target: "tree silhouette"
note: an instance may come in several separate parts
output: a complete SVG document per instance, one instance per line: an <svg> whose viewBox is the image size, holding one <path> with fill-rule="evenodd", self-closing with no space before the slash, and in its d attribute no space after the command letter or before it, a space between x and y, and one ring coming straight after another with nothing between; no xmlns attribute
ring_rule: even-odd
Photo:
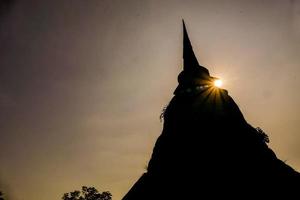
<svg viewBox="0 0 300 200"><path fill-rule="evenodd" d="M108 191L104 191L106 192L99 193L99 191L93 187L82 186L82 191L80 191L76 190L72 192L66 193L63 195L62 200L112 200L112 196L110 192Z"/></svg>
<svg viewBox="0 0 300 200"><path fill-rule="evenodd" d="M4 198L3 195L4 195L0 190L0 200L4 200Z"/></svg>

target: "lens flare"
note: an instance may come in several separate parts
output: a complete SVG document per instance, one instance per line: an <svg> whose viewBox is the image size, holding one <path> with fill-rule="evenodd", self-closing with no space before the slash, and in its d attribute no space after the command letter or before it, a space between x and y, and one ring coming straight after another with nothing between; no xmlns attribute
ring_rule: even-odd
<svg viewBox="0 0 300 200"><path fill-rule="evenodd" d="M214 81L214 86L220 88L223 84L222 80L218 79Z"/></svg>

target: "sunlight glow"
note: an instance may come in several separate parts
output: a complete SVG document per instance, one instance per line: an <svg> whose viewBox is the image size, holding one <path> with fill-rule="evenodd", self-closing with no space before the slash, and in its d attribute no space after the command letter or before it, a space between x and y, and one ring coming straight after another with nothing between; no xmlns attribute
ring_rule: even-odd
<svg viewBox="0 0 300 200"><path fill-rule="evenodd" d="M218 79L214 81L214 86L219 88L219 86L220 88L223 84L222 80Z"/></svg>

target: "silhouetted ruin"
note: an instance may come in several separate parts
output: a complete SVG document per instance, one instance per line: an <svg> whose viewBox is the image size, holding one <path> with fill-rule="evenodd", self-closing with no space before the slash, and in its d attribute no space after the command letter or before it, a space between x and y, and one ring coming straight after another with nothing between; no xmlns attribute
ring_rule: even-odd
<svg viewBox="0 0 300 200"><path fill-rule="evenodd" d="M207 69L199 64L193 50L184 24L183 23L184 42L183 55L184 63L183 70L178 77L179 84L174 92L174 96L163 113L164 125L162 133L157 140L147 170L133 186L122 200L130 200L190 199L194 200L203 199L247 199L251 197L257 199L265 198L269 199L282 196L287 197L297 196L300 185L300 176L298 172L276 157L275 153L265 144L270 141L268 137L260 128L255 128L248 124L236 103L228 94L226 90L213 86L213 82L216 78L212 77Z"/></svg>

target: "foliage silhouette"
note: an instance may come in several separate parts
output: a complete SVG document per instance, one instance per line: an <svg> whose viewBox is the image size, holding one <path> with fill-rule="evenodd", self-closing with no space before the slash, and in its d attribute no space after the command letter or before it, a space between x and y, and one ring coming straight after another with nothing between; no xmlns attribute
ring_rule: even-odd
<svg viewBox="0 0 300 200"><path fill-rule="evenodd" d="M93 187L82 186L82 190L80 191L76 190L72 192L66 193L63 195L62 200L112 200L112 196L110 192L106 191L101 193L97 192L99 191Z"/></svg>
<svg viewBox="0 0 300 200"><path fill-rule="evenodd" d="M259 135L260 135L263 142L268 143L270 142L269 137L260 127L257 127L256 129Z"/></svg>
<svg viewBox="0 0 300 200"><path fill-rule="evenodd" d="M4 198L3 195L4 195L0 190L0 200L4 200Z"/></svg>

